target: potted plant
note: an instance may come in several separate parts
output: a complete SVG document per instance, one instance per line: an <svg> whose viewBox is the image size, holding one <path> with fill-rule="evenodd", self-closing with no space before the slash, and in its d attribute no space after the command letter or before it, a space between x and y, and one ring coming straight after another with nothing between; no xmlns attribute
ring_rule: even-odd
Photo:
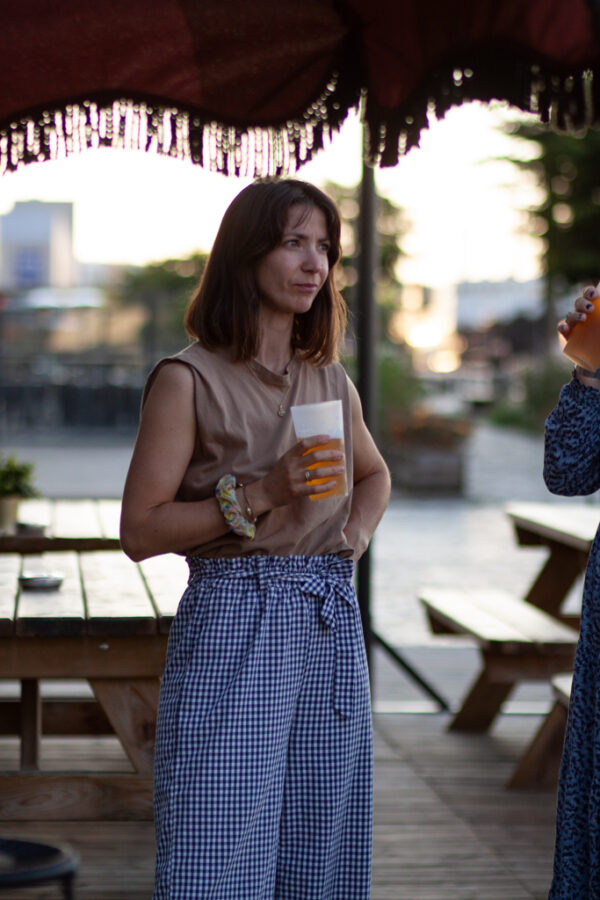
<svg viewBox="0 0 600 900"><path fill-rule="evenodd" d="M34 485L33 478L34 464L29 462L19 461L15 454L6 456L0 453L0 530L12 529L17 521L19 503L21 499L33 497L39 494Z"/></svg>

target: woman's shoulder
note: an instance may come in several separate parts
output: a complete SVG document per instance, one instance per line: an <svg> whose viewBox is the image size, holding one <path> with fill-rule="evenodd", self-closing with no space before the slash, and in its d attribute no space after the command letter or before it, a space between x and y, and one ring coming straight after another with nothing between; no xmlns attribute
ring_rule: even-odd
<svg viewBox="0 0 600 900"><path fill-rule="evenodd" d="M182 362L199 369L210 369L219 367L230 362L230 354L221 349L209 350L197 341L194 341L173 356L167 357L165 361L171 360L177 362Z"/></svg>
<svg viewBox="0 0 600 900"><path fill-rule="evenodd" d="M343 366L339 361L335 360L324 365L316 365L308 361L303 361L301 365L304 367L305 371L309 373L309 377L322 381L344 383L348 378L347 372Z"/></svg>
<svg viewBox="0 0 600 900"><path fill-rule="evenodd" d="M153 374L166 365L173 363L183 364L201 376L209 379L231 366L232 361L230 352L222 349L209 350L196 341L194 341L178 352L158 361L153 370Z"/></svg>
<svg viewBox="0 0 600 900"><path fill-rule="evenodd" d="M230 365L231 361L225 352L219 351L211 351L204 347L198 342L193 342L177 353L162 358L154 365L147 378L142 401L144 403L150 389L160 374L162 378L169 377L177 377L177 369L187 369L194 377L196 383L208 382L215 379L224 368Z"/></svg>
<svg viewBox="0 0 600 900"><path fill-rule="evenodd" d="M338 361L334 361L325 365L318 366L304 360L301 365L302 373L299 378L300 390L300 395L307 397L301 402L312 402L311 398L317 397L322 400L329 399L342 399L345 403L352 398L352 383L343 365Z"/></svg>

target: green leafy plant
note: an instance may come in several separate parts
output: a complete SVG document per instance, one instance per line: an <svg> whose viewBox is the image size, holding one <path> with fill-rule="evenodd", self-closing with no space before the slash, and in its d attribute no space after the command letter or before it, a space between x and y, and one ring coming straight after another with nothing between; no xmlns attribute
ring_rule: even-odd
<svg viewBox="0 0 600 900"><path fill-rule="evenodd" d="M522 376L523 397L517 402L500 402L495 404L490 412L490 419L493 424L521 429L535 433L543 433L546 418L557 402L560 390L569 379L570 373L565 360L548 358L538 367L527 370Z"/></svg>
<svg viewBox="0 0 600 900"><path fill-rule="evenodd" d="M33 479L34 463L19 461L15 454L4 456L0 453L0 496L17 496L23 498L28 498L38 496L38 492L34 485Z"/></svg>

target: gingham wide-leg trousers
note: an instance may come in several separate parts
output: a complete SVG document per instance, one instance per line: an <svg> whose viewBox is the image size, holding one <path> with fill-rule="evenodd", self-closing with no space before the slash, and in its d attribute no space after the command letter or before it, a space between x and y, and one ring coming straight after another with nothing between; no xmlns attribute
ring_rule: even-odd
<svg viewBox="0 0 600 900"><path fill-rule="evenodd" d="M370 887L372 779L372 739L368 677L359 612L352 582L353 562L331 555L311 557L256 557L225 560L189 559L190 581L172 626L158 714L155 766L155 806L157 857L154 900L368 900Z"/></svg>

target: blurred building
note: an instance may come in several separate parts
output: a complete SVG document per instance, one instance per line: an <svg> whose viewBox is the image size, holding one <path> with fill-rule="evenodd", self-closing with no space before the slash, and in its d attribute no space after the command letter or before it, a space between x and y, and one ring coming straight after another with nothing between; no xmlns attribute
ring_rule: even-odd
<svg viewBox="0 0 600 900"><path fill-rule="evenodd" d="M473 330L487 328L497 322L506 322L521 316L534 319L542 315L544 303L544 287L542 279L520 282L511 279L500 282L463 282L456 286L456 326L459 331L463 329Z"/></svg>
<svg viewBox="0 0 600 900"><path fill-rule="evenodd" d="M71 288L76 283L77 267L73 252L73 204L66 202L53 202L30 201L16 203L10 212L0 217L0 290L9 292L22 291L37 287Z"/></svg>
<svg viewBox="0 0 600 900"><path fill-rule="evenodd" d="M75 258L73 243L73 204L69 202L26 201L16 203L11 211L0 216L0 292L20 296L30 291L40 288L50 289L57 292L52 305L78 305L78 293L69 298L69 291L86 286L105 288L120 284L125 266L118 264L82 263Z"/></svg>

